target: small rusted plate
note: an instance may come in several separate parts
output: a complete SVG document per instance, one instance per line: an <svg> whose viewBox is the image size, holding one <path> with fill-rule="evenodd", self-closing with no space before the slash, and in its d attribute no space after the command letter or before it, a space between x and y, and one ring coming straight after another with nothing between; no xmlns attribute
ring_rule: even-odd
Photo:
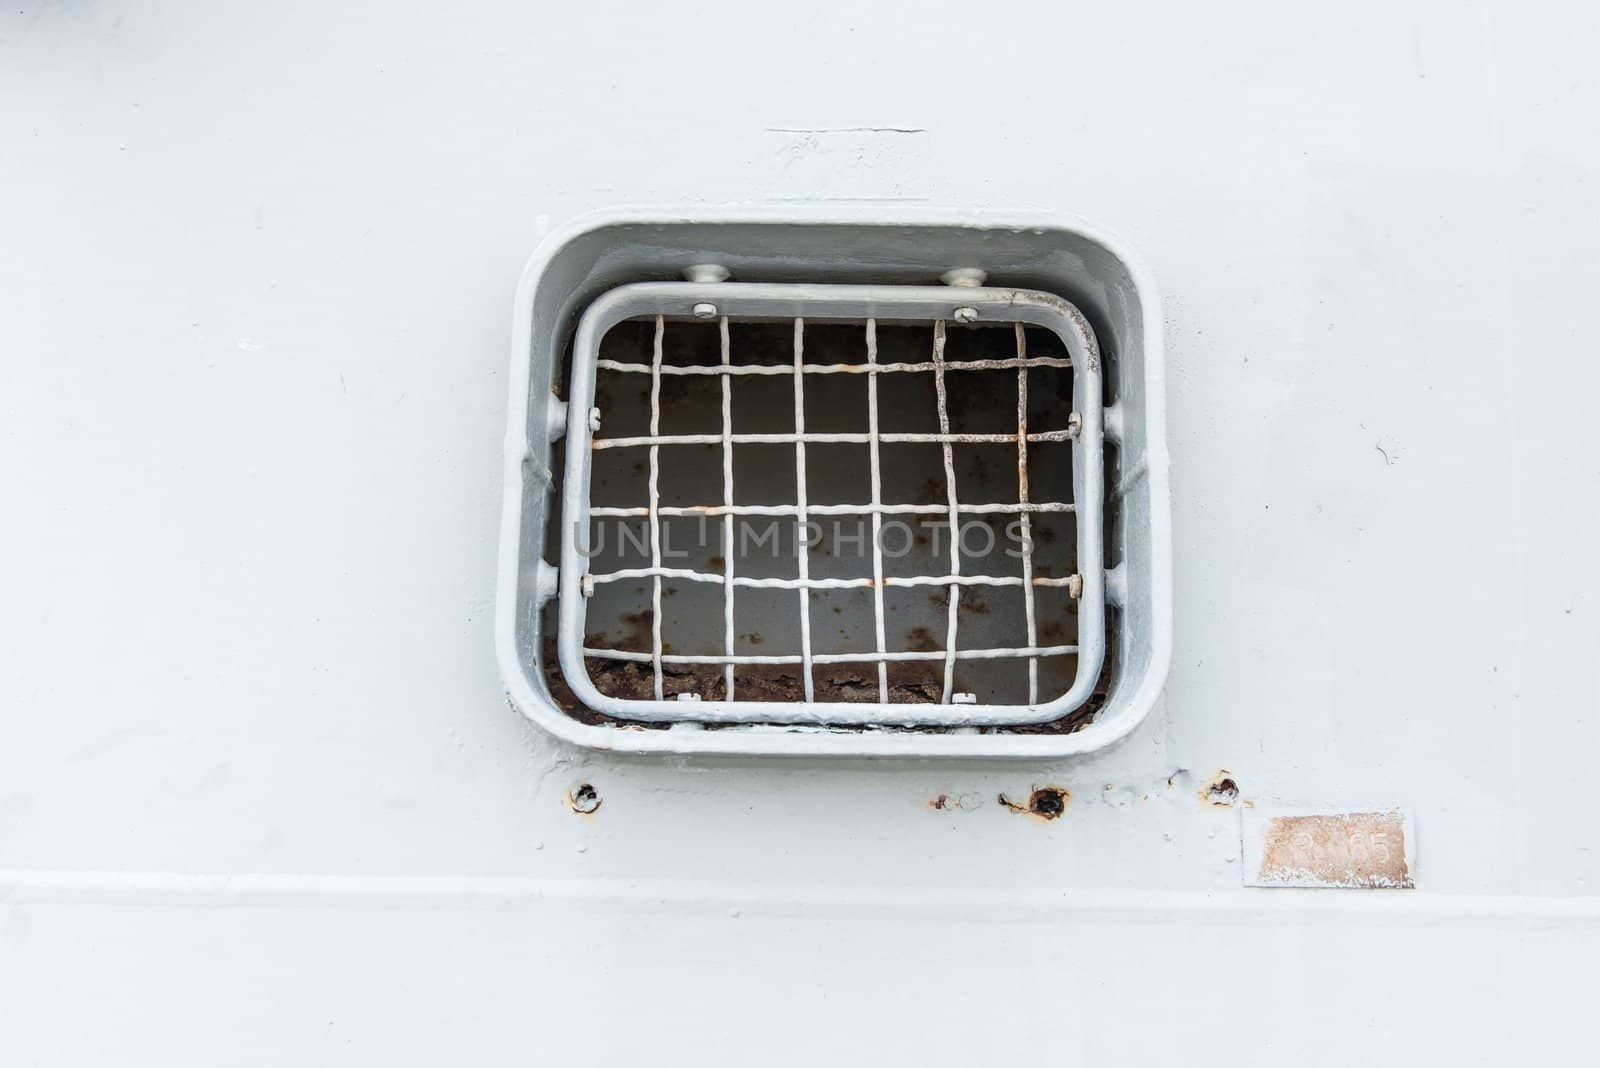
<svg viewBox="0 0 1600 1068"><path fill-rule="evenodd" d="M1401 810L1292 810L1261 805L1241 811L1245 884L1250 886L1373 889L1414 888L1413 833L1409 815Z"/></svg>

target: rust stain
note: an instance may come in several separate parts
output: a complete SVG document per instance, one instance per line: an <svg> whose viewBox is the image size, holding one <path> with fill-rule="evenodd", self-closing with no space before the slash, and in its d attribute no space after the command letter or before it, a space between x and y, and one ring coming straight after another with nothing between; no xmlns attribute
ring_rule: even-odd
<svg viewBox="0 0 1600 1068"><path fill-rule="evenodd" d="M1071 792L1059 786L1034 787L1025 803L1013 800L1003 793L998 796L998 804L1011 811L1030 815L1046 821L1058 819L1063 813L1071 798Z"/></svg>
<svg viewBox="0 0 1600 1068"><path fill-rule="evenodd" d="M582 783L566 791L565 801L568 807L574 812L583 816L592 816L599 810L603 802L594 786L589 783Z"/></svg>
<svg viewBox="0 0 1600 1068"><path fill-rule="evenodd" d="M924 807L932 811L971 811L981 807L983 802L980 796L973 792L954 794L942 792L926 802Z"/></svg>
<svg viewBox="0 0 1600 1068"><path fill-rule="evenodd" d="M1279 816L1264 821L1259 879L1262 884L1359 888L1411 888L1415 885L1406 860L1405 823L1400 811Z"/></svg>
<svg viewBox="0 0 1600 1068"><path fill-rule="evenodd" d="M1236 779L1230 771L1222 767L1215 772L1208 783L1197 794L1203 806L1219 808L1231 808L1239 801L1240 788Z"/></svg>

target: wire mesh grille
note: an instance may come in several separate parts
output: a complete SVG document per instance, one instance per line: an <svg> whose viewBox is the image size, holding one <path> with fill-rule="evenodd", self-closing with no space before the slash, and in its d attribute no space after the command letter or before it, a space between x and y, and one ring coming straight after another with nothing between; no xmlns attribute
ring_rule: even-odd
<svg viewBox="0 0 1600 1068"><path fill-rule="evenodd" d="M880 317L870 315L848 322L859 334L857 359L807 359L809 313L785 317L792 338L788 360L741 360L731 328L742 321L724 303L714 320L718 351L710 362L683 362L669 350L669 314L659 311L643 320L650 330L649 361L603 358L595 335L586 373L590 400L595 371L649 381L647 434L606 435L605 397L596 400L583 464L580 520L643 520L648 530L648 565L589 571L587 561L577 590L585 600L611 584L645 582L650 604L648 650L616 648L584 640L572 661L621 661L648 666L656 718L738 720L740 710L762 721L879 721L882 709L829 710L817 702L814 673L819 664L863 664L873 668L878 706L891 704L890 665L924 662L941 669L936 706L953 706L933 715L895 705L898 721L940 723L1013 721L1002 712L983 713L956 685L958 662L1013 660L1026 675L1026 711L1040 706L1040 657L1080 657L1080 641L1041 642L1036 599L1041 591L1076 600L1084 595L1084 575L1036 572L1034 528L1039 517L1060 516L1098 525L1098 500L1034 498L1029 475L1029 445L1068 444L1076 455L1084 437L1084 419L1070 398L1059 398L1050 426L1030 424L1029 371L1074 368L1073 355L1030 353L1028 330L1020 319L986 335L1005 335L1007 351L956 360L947 355L952 328L946 315L930 315L931 344L924 360L880 360ZM668 581L721 587L721 653L676 652L664 628L663 599ZM799 650L773 654L739 652L735 608L746 591L793 591ZM838 577L812 574L808 526L821 516L862 516L870 520L870 576ZM1014 374L1017 399L1014 429L982 433L953 428L951 395L975 372ZM813 594L837 590L871 591L872 645L844 651L819 651L813 640ZM884 527L894 517L938 517L951 533L945 565L921 574L890 574L885 566ZM780 503L736 503L735 456L738 446L792 446L794 500ZM942 648L904 648L888 640L886 590L929 589L947 598ZM903 504L884 500L883 451L885 445L918 445L938 448L942 501ZM808 494L808 449L842 445L866 445L869 493L866 500L812 500ZM1020 590L1023 643L962 643L961 596L983 588ZM1007 516L1020 528L1020 574L964 573L961 529L965 518ZM840 374L865 378L867 426L865 432L807 429L807 384ZM794 577L744 573L734 546L735 520L776 519L793 525ZM1016 492L1013 500L964 500L955 458L958 446L1001 445L1015 449ZM712 377L720 394L720 431L715 433L663 432L663 382ZM594 505L588 498L588 461L615 450L645 454L646 500L638 505ZM689 446L714 446L720 451L721 501L679 505L663 503L662 472L679 462ZM739 383L786 378L792 389L792 430L734 430ZM663 522L678 518L721 521L721 566L670 567L663 551ZM884 431L884 397L903 376L929 376L933 383L937 431ZM758 665L798 665L802 690L789 715L769 708L752 715L752 698L742 694L735 669ZM699 716L668 700L667 671L679 665L720 673L720 693L693 695L717 699L720 714ZM1094 397L1094 445L1098 464L1098 401ZM1089 626L1101 625L1097 602Z"/></svg>

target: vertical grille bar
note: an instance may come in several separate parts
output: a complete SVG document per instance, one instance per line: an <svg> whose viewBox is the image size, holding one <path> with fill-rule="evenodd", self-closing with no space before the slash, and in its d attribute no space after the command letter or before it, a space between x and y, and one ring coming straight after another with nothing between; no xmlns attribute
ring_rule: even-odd
<svg viewBox="0 0 1600 1068"><path fill-rule="evenodd" d="M721 381L722 427L722 450L724 502L730 511L724 516L723 531L725 651L730 658L735 654L734 596L734 562L733 467L731 404L732 400L732 375L725 372L719 376ZM720 344L723 369L731 366L730 334L728 317L724 315L720 321ZM725 700L734 700L734 666L730 661L725 670Z"/></svg>
<svg viewBox="0 0 1600 1068"><path fill-rule="evenodd" d="M935 321L933 356L938 415L942 443L943 463L946 480L951 550L951 577L960 576L960 521L953 460L953 447L948 438L950 430L944 367L944 352L946 340L946 327L943 318ZM948 616L943 685L941 702L947 704L951 701L955 660L960 590L959 583L950 583L949 588Z"/></svg>
<svg viewBox="0 0 1600 1068"><path fill-rule="evenodd" d="M887 649L883 587L884 567L881 541L882 515L880 510L882 489L879 437L877 350L877 334L876 319L868 318L866 325L868 408L870 447L870 470L872 515L873 587L877 653L883 654ZM888 703L887 662L880 658L877 663L880 702Z"/></svg>
<svg viewBox="0 0 1600 1068"><path fill-rule="evenodd" d="M664 698L662 623L661 533L659 510L659 444L651 444L649 452L649 513L652 568L657 573L653 576L652 615L652 659L654 699L661 702ZM655 326L651 370L650 411L650 435L659 438L661 370L663 360L664 316L658 314L655 318Z"/></svg>
<svg viewBox="0 0 1600 1068"><path fill-rule="evenodd" d="M1026 333L1022 324L1017 322L1014 326L1018 367L1018 421L1017 425L1019 502L1023 507L1019 515L1023 542L1022 570L1027 640L1029 647L1037 647L1037 627L1033 581L1031 520L1027 506L1029 501L1028 446L1028 378ZM1031 656L1028 660L1028 704L1035 704L1038 699L1038 659Z"/></svg>
<svg viewBox="0 0 1600 1068"><path fill-rule="evenodd" d="M807 523L807 480L804 436L804 375L803 371L804 319L797 317L794 322L793 366L796 446L797 542L798 576L802 584L799 590L801 642L804 698L808 702L814 700L814 689L809 608L809 577Z"/></svg>

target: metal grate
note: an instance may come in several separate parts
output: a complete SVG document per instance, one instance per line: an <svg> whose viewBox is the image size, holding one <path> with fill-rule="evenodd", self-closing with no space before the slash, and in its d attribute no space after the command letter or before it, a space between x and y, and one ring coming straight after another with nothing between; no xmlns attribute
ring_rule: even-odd
<svg viewBox="0 0 1600 1068"><path fill-rule="evenodd" d="M1102 423L1099 357L1093 332L1075 307L1049 294L1014 289L669 283L644 283L615 289L592 304L579 326L573 352L563 522L558 646L563 674L576 695L594 710L622 718L659 721L936 725L1006 725L1053 721L1083 704L1093 691L1104 657L1104 581L1102 567ZM668 580L719 585L722 592L723 653L715 655L669 652L663 634L663 583ZM584 644L587 604L599 586L648 579L651 628L648 652ZM736 653L735 604L743 589L795 590L800 651L776 655ZM953 432L949 391L964 373L1015 371L1018 400L1014 433ZM806 524L820 516L870 516L871 578L813 577ZM941 516L951 531L948 567L931 574L886 575L882 537L885 516ZM813 650L812 593L840 589L872 590L874 648L828 653ZM1027 644L962 646L959 620L962 591L980 587L1018 587L1022 594ZM885 589L932 587L949 592L942 650L892 648L886 637ZM884 502L881 445L930 444L940 447L945 500L941 505ZM797 576L789 578L741 575L732 543L738 517L769 517L794 521ZM795 489L793 504L735 504L734 454L741 445L793 445ZM960 529L964 516L1013 515L1022 531L1021 575L963 574ZM865 444L870 458L869 501L808 501L807 446ZM865 376L868 425L865 433L807 431L806 381L826 374ZM963 502L954 459L957 445L1015 444L1018 492L1016 501ZM714 376L721 387L721 433L663 434L662 381L675 376ZM663 505L660 473L675 451L688 445L721 446L721 504ZM793 385L793 432L733 432L735 383L751 376L787 376ZM937 433L880 431L880 381L898 375L932 375L937 409ZM649 378L648 434L610 437L598 433L607 415L594 406L597 370ZM645 520L648 526L649 565L590 572L580 535L602 518ZM662 549L662 519L687 516L721 518L724 550L721 570L665 566ZM601 508L590 503L591 461L603 450L645 450L647 501L638 505ZM1013 660L1026 665L1026 704L981 704L955 690L956 663L969 660ZM1032 534L1035 516L1072 514L1078 573L1064 576L1035 575ZM782 363L736 362L729 323L792 321L792 359ZM1071 443L1072 500L1031 500L1028 446L1039 443ZM817 701L813 669L839 662L876 665L877 703ZM1028 371L1040 367L1072 368L1072 404L1052 426L1029 425ZM666 352L667 322L681 318L713 320L719 330L720 360L709 364L674 363ZM788 702L740 699L736 666L799 665L804 699ZM972 359L946 359L949 323L1010 324L1011 353ZM628 699L600 693L589 676L588 661L631 660L650 667L653 699ZM909 661L943 662L938 703L890 703L889 665ZM859 324L861 359L848 362L807 362L807 323ZM927 361L884 362L879 360L879 323L932 325L932 345ZM669 664L721 669L723 693L715 700L668 700L663 678ZM600 342L617 323L642 317L654 327L648 363L601 358ZM1046 591L1076 603L1077 641L1040 645L1035 600ZM1075 656L1075 675L1064 693L1040 702L1039 657ZM1045 327L1061 339L1068 356L1029 355L1026 327Z"/></svg>

